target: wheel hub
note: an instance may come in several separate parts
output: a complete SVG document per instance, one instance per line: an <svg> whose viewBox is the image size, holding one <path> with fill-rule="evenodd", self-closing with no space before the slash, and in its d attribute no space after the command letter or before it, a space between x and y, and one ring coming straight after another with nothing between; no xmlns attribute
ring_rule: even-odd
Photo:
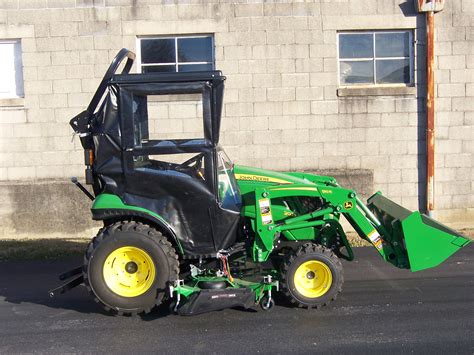
<svg viewBox="0 0 474 355"><path fill-rule="evenodd" d="M148 291L155 281L156 269L153 261L150 255L142 249L130 246L126 246L117 249L111 252L106 259L103 265L103 278L109 289L116 294L123 297L136 297L141 295Z"/></svg>
<svg viewBox="0 0 474 355"><path fill-rule="evenodd" d="M332 282L332 273L327 264L318 260L310 260L302 263L295 271L293 281L296 291L303 296L309 298L318 298L324 295L331 288Z"/></svg>
<svg viewBox="0 0 474 355"><path fill-rule="evenodd" d="M130 261L125 265L125 269L129 274L133 274L138 271L138 267L136 263L132 261Z"/></svg>

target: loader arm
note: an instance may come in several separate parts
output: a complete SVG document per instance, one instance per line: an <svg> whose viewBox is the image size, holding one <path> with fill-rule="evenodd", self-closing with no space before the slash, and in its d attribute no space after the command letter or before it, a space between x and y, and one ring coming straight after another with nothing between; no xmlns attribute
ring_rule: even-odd
<svg viewBox="0 0 474 355"><path fill-rule="evenodd" d="M255 261L265 261L279 242L281 234L286 231L312 227L318 231L315 235L319 242L324 242L322 235L325 228L329 226L337 226L338 239L342 239L341 244L346 247L348 254L345 259L353 260L353 255L350 246L339 222L339 216L343 215L356 231L361 238L371 243L384 260L399 268L411 269L411 271L417 271L436 266L441 263L460 248L468 244L469 240L445 226L417 212L412 212L400 206L378 193L374 194L366 205L360 200L354 191L339 187L336 183L330 184L326 180L324 184L294 184L260 187L255 189L255 232L256 236L253 248L253 256ZM319 209L302 215L289 217L283 220L275 221L273 210L278 207L271 202L278 199L291 197L320 197L325 201L325 205Z"/></svg>

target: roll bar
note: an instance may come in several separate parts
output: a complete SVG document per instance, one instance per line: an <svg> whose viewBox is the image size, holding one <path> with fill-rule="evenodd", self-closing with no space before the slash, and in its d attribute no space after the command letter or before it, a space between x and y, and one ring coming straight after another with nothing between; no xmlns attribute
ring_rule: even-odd
<svg viewBox="0 0 474 355"><path fill-rule="evenodd" d="M103 95L110 80L116 72L118 68L124 59L127 58L127 61L122 71L122 74L128 74L131 68L136 57L135 53L125 48L122 48L115 57L111 63L96 91L87 109L90 114L93 114L97 107Z"/></svg>
<svg viewBox="0 0 474 355"><path fill-rule="evenodd" d="M117 54L111 63L100 83L95 93L86 110L82 112L70 120L70 125L76 133L83 134L87 134L89 130L89 124L91 116L93 115L101 101L106 91L107 85L115 74L118 68L125 58L128 58L122 71L122 74L128 74L136 57L135 53L123 47Z"/></svg>

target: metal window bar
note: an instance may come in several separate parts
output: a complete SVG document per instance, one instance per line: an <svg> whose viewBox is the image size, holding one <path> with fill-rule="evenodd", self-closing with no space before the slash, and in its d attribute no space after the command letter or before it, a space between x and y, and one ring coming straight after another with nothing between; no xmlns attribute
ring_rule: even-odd
<svg viewBox="0 0 474 355"><path fill-rule="evenodd" d="M375 32L372 32L373 50L373 75L373 84L375 85L377 82L376 62L376 45L375 36Z"/></svg>
<svg viewBox="0 0 474 355"><path fill-rule="evenodd" d="M211 64L214 69L215 65L215 50L214 39L213 35L194 35L190 36L167 36L137 37L137 72L142 74L142 68L148 66L158 66L175 65L175 70L177 73L179 69L179 65L192 65L207 64ZM152 40L155 39L174 39L175 43L175 62L159 63L142 63L141 56L141 40ZM180 62L178 59L178 39L183 39L194 38L211 38L211 55L212 61L206 62Z"/></svg>
<svg viewBox="0 0 474 355"><path fill-rule="evenodd" d="M171 62L169 63L147 63L141 64L142 67L151 66L162 66L179 64L183 65L202 64L212 64L212 62Z"/></svg>
<svg viewBox="0 0 474 355"><path fill-rule="evenodd" d="M337 60L338 64L337 68L338 76L338 83L340 87L341 85L340 61L344 61L352 62L363 61L373 61L374 79L372 83L362 84L363 85L379 85L386 86L390 85L393 86L406 85L410 85L414 83L414 66L413 49L414 45L413 40L413 33L410 29L405 31L362 31L340 32L337 35ZM384 33L408 33L410 46L409 47L409 56L397 57L376 57L376 46L375 35ZM361 58L340 58L339 49L339 39L341 35L351 35L353 34L371 34L373 42L373 57ZM409 63L409 74L410 76L408 84L404 83L382 84L377 84L376 62L386 60L396 60L400 60L404 59L408 59ZM342 86L351 86L362 85L360 84L348 84L346 83Z"/></svg>

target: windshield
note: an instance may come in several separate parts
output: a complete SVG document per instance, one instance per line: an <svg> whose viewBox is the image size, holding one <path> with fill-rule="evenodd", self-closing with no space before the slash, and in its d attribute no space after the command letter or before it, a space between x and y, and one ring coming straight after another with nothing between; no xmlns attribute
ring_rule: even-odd
<svg viewBox="0 0 474 355"><path fill-rule="evenodd" d="M218 196L221 203L222 208L227 209L231 209L236 206L236 205L240 207L241 203L241 199L237 184L234 176L233 169L233 164L225 152L221 148L218 152L217 174L218 176Z"/></svg>

